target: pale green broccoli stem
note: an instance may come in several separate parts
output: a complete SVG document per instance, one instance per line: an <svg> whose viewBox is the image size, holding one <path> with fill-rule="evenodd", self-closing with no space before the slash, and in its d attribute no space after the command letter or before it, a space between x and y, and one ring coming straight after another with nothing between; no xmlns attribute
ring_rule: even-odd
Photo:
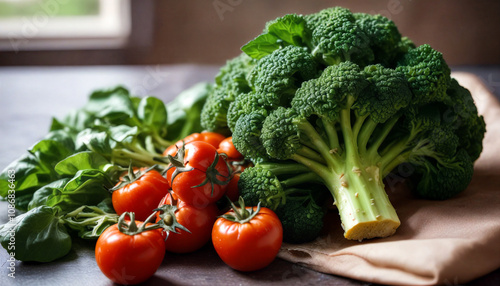
<svg viewBox="0 0 500 286"><path fill-rule="evenodd" d="M360 116L356 118L353 128L352 127L353 132L353 136L356 140L356 144L358 147L358 153L359 151L359 143L358 138L360 138L359 134L362 129L364 126L365 121L368 117L368 115L363 115L365 116Z"/></svg>
<svg viewBox="0 0 500 286"><path fill-rule="evenodd" d="M326 163L325 159L318 153L314 150L308 147L304 146L303 147L298 150L297 149L297 154L298 154L305 157L322 163Z"/></svg>
<svg viewBox="0 0 500 286"><path fill-rule="evenodd" d="M340 144L337 131L335 127L335 124L331 122L323 117L322 116L322 121L325 132L326 132L329 143L330 149L333 152L337 152L340 148Z"/></svg>
<svg viewBox="0 0 500 286"><path fill-rule="evenodd" d="M351 96L348 96L347 101L346 107L340 111L340 125L342 133L344 138L345 152L345 162L350 163L352 167L359 167L360 163L359 160L359 156L357 143L357 139L355 136L351 122L351 107L355 100L355 98Z"/></svg>
<svg viewBox="0 0 500 286"><path fill-rule="evenodd" d="M318 151L327 160L327 166L297 154L292 155L292 159L307 166L321 177L332 194L336 202L345 232L345 238L359 240L367 238L391 236L400 224L398 216L385 191L380 168L373 164L361 160L358 152L357 139L362 130L367 117L358 117L353 127L351 121L351 113L350 108L346 108L341 111L340 118L340 125L344 140L345 150L342 161L337 159L329 152L327 144L323 142L321 138L313 127L301 121L299 128L304 135L309 137L316 146ZM352 106L353 98L350 97L348 107ZM374 131L364 130L369 133Z"/></svg>
<svg viewBox="0 0 500 286"><path fill-rule="evenodd" d="M320 177L332 194L339 211L346 238L357 240L376 237L385 237L393 234L400 223L399 219L385 191L380 172L380 169L375 166L363 168L343 169L346 171L339 173L334 171L326 166L296 154L293 154L292 159L308 167Z"/></svg>
<svg viewBox="0 0 500 286"><path fill-rule="evenodd" d="M367 153L367 148L368 142L378 124L375 122L370 118L368 118L368 119L363 126L359 132L357 138L358 136L358 151L360 155L364 157Z"/></svg>
<svg viewBox="0 0 500 286"><path fill-rule="evenodd" d="M288 174L298 174L311 171L310 170L310 169L302 164L294 163L285 163L273 162L267 163L269 162L265 162L263 163L259 163L255 166L258 166L270 171L275 175L278 176Z"/></svg>
<svg viewBox="0 0 500 286"><path fill-rule="evenodd" d="M345 233L345 237L351 239L360 240L365 238L382 237L388 236L393 234L400 223L398 216L387 195L380 174L380 170L376 167L369 167L362 170L358 170L355 172L347 172L338 180L332 180L328 185L335 187L331 190L335 198Z"/></svg>
<svg viewBox="0 0 500 286"><path fill-rule="evenodd" d="M298 124L299 130L307 135L311 142L311 143L315 145L317 150L321 156L326 162L329 167L338 170L341 166L341 162L338 160L339 156L333 152L331 152L329 147L311 124L306 120L301 120ZM302 156L300 154L296 154Z"/></svg>
<svg viewBox="0 0 500 286"><path fill-rule="evenodd" d="M316 173L312 172L309 171L309 172L302 174L297 175L282 181L281 182L281 186L282 184L283 188L287 188L299 185L300 184L315 182L320 182L322 181L318 176Z"/></svg>
<svg viewBox="0 0 500 286"><path fill-rule="evenodd" d="M415 128L406 138L399 141L395 141L390 144L380 152L381 159L380 160L380 166L384 173L389 173L392 169L400 163L405 162L406 158L404 156L398 159L402 153L408 151L408 149L412 143L412 142L420 132ZM395 160L399 161L399 163L394 163Z"/></svg>
<svg viewBox="0 0 500 286"><path fill-rule="evenodd" d="M374 162L374 161L378 161L380 157L379 152L380 147L383 143L392 130L392 129L398 121L400 119L397 117L393 118L384 123L382 127L382 131L375 139L366 152L367 158ZM375 126L372 128L375 129L377 125L376 123L372 121ZM372 134L374 130L373 130L369 133ZM370 138L366 138L367 141ZM366 149L366 144L365 147Z"/></svg>

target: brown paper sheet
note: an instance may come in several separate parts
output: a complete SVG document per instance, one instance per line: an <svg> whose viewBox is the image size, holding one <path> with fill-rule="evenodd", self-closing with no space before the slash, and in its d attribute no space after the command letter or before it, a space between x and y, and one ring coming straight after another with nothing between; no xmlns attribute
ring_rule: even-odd
<svg viewBox="0 0 500 286"><path fill-rule="evenodd" d="M473 75L465 73L453 73L452 76L471 91L479 112L485 117L487 131L484 141L484 151L476 162L473 179L468 188L458 196L446 201L429 201L415 198L399 180L392 180L386 187L390 199L396 209L402 223L395 235L388 238L368 240L362 242L345 240L336 211L332 211L328 216L326 233L313 242L299 245L284 244L279 254L280 258L304 265L318 271L375 283L394 285L431 285L440 284L455 285L464 283L500 268L500 104L479 79Z"/></svg>

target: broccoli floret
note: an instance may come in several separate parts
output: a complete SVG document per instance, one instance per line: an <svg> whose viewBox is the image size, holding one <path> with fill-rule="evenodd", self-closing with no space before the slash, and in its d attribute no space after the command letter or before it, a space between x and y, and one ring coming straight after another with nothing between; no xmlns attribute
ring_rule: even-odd
<svg viewBox="0 0 500 286"><path fill-rule="evenodd" d="M447 92L448 96L447 107L454 111L445 118L457 131L457 136L460 138L459 147L464 148L474 162L478 158L483 149L482 142L486 129L484 119L482 116L477 116L478 113L477 108L469 91L465 88L459 85L455 79L452 79ZM454 114L457 116L452 116Z"/></svg>
<svg viewBox="0 0 500 286"><path fill-rule="evenodd" d="M311 241L317 238L320 234L323 228L326 211L325 207L316 203L312 195L315 191L307 189L290 189L286 199L286 203L279 205L275 212L280 219L283 227L283 241L289 243L303 243Z"/></svg>
<svg viewBox="0 0 500 286"><path fill-rule="evenodd" d="M318 73L317 63L309 52L304 48L293 46L289 46L277 50L259 60L248 76L248 81L255 91L265 95L264 99L271 105L280 105L289 100L287 96L293 95L303 81L316 77Z"/></svg>
<svg viewBox="0 0 500 286"><path fill-rule="evenodd" d="M275 210L278 205L286 202L287 189L305 183L312 183L321 181L318 176L303 165L295 163L283 163L261 162L252 167L246 168L241 174L238 183L238 187L240 194L249 205L256 205L260 202L262 206Z"/></svg>
<svg viewBox="0 0 500 286"><path fill-rule="evenodd" d="M416 173L413 176L413 183L417 185L414 187L414 192L420 197L428 199L441 200L448 199L456 195L466 188L472 179L473 171L473 162L470 157L464 149L460 149L454 156L445 158L439 163L433 162L432 159L424 159L425 161L417 165Z"/></svg>
<svg viewBox="0 0 500 286"><path fill-rule="evenodd" d="M230 131L227 125L227 120L226 118L230 103L234 101L242 93L250 92L251 90L246 79L247 74L252 68L254 64L253 59L243 53L241 55L228 61L225 66L221 68L215 79L214 87L208 97L206 102L203 107L201 114L201 124L204 129L227 135L229 135Z"/></svg>
<svg viewBox="0 0 500 286"><path fill-rule="evenodd" d="M304 165L293 162L284 162L262 162L257 164L253 167L246 168L241 174L238 184L240 195L248 205L254 205L260 204L275 211L282 223L283 227L283 238L285 242L296 243L301 243L313 240L318 236L323 226L323 218L326 213L326 209L322 204L324 201L323 195L325 191L321 184L321 179ZM317 185L314 192L307 188L311 188L311 182Z"/></svg>
<svg viewBox="0 0 500 286"><path fill-rule="evenodd" d="M351 61L360 64L366 64L374 61L374 54L370 47L370 40L368 36L356 22L354 15L348 9L338 7L331 9L326 9L318 13L313 17L307 17L308 25L312 32L311 42L310 44L313 56L320 56L320 58L325 64L330 65L338 64L343 61Z"/></svg>
<svg viewBox="0 0 500 286"><path fill-rule="evenodd" d="M369 40L369 45L373 52L375 57L374 62L380 63L386 66L392 66L395 59L398 54L397 51L400 47L399 46L402 39L399 30L393 21L380 15L372 15L364 13L354 13L354 18L356 19L356 23L367 36Z"/></svg>
<svg viewBox="0 0 500 286"><path fill-rule="evenodd" d="M396 70L403 72L407 78L411 89L414 95L413 104L424 104L429 102L444 101L447 97L447 89L450 82L450 70L441 53L433 49L429 45L425 44L414 49L410 49L398 62Z"/></svg>
<svg viewBox="0 0 500 286"><path fill-rule="evenodd" d="M413 164L414 174L409 177L418 196L430 199L444 199L454 196L466 188L471 179L474 161L479 157L486 128L483 117L479 116L471 94L450 77L450 70L441 53L426 45L416 47L410 39L402 37L394 23L387 18L360 13L353 14L348 9L333 7L308 16L288 15L268 23L262 34L241 48L253 61L251 70L246 70L246 79L240 78L248 89L240 91L224 108L225 126L229 126L235 147L247 158L259 164L270 162L277 164L293 161L307 168L307 173L315 174L332 195L340 215L346 238L358 240L388 236L394 233L401 223L385 191L383 179L401 164ZM276 184L280 199L267 202L273 207L286 201L287 188L282 183L299 175L274 168L264 182L271 185ZM242 185L249 194L254 188L260 195L253 199L263 202L277 195L266 191L266 186L254 180L244 179L248 184Z"/></svg>
<svg viewBox="0 0 500 286"><path fill-rule="evenodd" d="M261 131L263 122L266 117L260 113L254 112L253 113L242 115L236 122L235 127L232 134L233 139L233 143L237 150L248 159L252 160L255 162L261 161L269 159L265 149L260 142Z"/></svg>
<svg viewBox="0 0 500 286"><path fill-rule="evenodd" d="M227 126L232 130L234 130L237 121L241 116L249 114L254 112L260 114L265 117L269 114L269 112L275 108L275 105L271 105L267 99L265 94L254 92L253 91L248 93L240 94L236 100L230 103L229 108L227 112Z"/></svg>

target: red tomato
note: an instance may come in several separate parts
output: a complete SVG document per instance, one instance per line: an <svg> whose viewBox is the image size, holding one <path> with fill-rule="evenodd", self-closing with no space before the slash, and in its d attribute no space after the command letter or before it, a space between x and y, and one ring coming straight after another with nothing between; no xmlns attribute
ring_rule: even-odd
<svg viewBox="0 0 500 286"><path fill-rule="evenodd" d="M120 231L117 223L104 231L100 236L96 243L95 254L97 264L104 275L114 282L120 284L136 284L144 281L153 275L161 264L165 254L165 244L161 229L150 230L132 235L125 234Z"/></svg>
<svg viewBox="0 0 500 286"><path fill-rule="evenodd" d="M202 141L210 144L216 148L220 145L219 144L226 138L224 136L218 133L205 131L204 132L191 134L180 140L173 145L169 147L165 150L163 154L164 156L171 155L173 156L176 152L178 148L181 148L183 144L185 144L196 141Z"/></svg>
<svg viewBox="0 0 500 286"><path fill-rule="evenodd" d="M198 208L188 204L181 200L176 201L177 210L175 213L176 221L189 230L189 233L181 229L177 229L178 233L170 232L167 239L165 241L166 250L175 253L187 253L195 251L201 248L211 239L211 231L218 214L218 209L214 204L210 204L203 208ZM161 202L160 206L164 204L172 205L171 194L167 194ZM160 220L159 211L157 214L157 221Z"/></svg>
<svg viewBox="0 0 500 286"><path fill-rule="evenodd" d="M277 254L282 244L283 232L282 226L280 221L276 214L271 210L263 207L257 212L257 207L246 207L245 210L252 210L257 213L247 222L241 223L237 221L232 221L224 217L218 218L214 225L212 232L212 239L215 250L223 261L232 268L241 271L254 271L265 267L273 261ZM225 214L234 215L234 209Z"/></svg>
<svg viewBox="0 0 500 286"><path fill-rule="evenodd" d="M112 204L117 214L120 215L125 212L134 212L137 219L143 221L152 213L152 210L156 208L163 197L167 194L170 187L167 179L163 177L160 173L155 170L150 170L124 186L112 192Z"/></svg>
<svg viewBox="0 0 500 286"><path fill-rule="evenodd" d="M225 153L231 161L232 160L242 160L244 157L235 147L232 141L232 137L227 137L219 144L218 149L217 148L218 153Z"/></svg>
<svg viewBox="0 0 500 286"><path fill-rule="evenodd" d="M227 186L226 191L226 195L229 199L229 200L233 202L237 201L240 195L239 196L238 182L240 177L240 173L235 173L237 174L234 174Z"/></svg>
<svg viewBox="0 0 500 286"><path fill-rule="evenodd" d="M223 157L218 155L214 146L202 141L195 141L185 145L184 157L179 160L182 160L183 167L173 167L167 173L168 182L171 182L171 187L176 196L183 201L199 208L216 202L224 195L230 175L230 170L227 163ZM184 168L192 170L180 172L173 178L174 171ZM218 157L218 161L214 163L216 157Z"/></svg>

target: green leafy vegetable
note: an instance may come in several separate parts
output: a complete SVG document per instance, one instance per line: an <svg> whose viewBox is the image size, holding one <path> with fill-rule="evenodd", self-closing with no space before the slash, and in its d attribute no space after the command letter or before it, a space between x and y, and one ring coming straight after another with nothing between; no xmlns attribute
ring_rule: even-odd
<svg viewBox="0 0 500 286"><path fill-rule="evenodd" d="M16 260L27 261L50 262L65 255L70 251L72 243L69 233L57 214L57 210L47 206L40 206L18 216L13 220L3 225L0 225L0 242L5 249L14 253ZM11 237L15 237L13 245Z"/></svg>
<svg viewBox="0 0 500 286"><path fill-rule="evenodd" d="M211 87L207 84L199 84L179 95L183 97L165 105L160 99L150 96L142 98L131 96L126 88L121 87L93 92L87 104L81 108L73 111L61 119L53 119L48 134L31 148L28 153L10 164L0 175L0 195L5 198L11 189L15 190L16 208L27 212L17 217L12 221L0 227L0 240L4 248L8 249L10 234L15 232L16 242L16 256L18 260L48 262L63 256L71 249L71 231L83 238L96 239L103 230L118 220L111 205L111 194L109 190L117 183L120 175L130 167L138 167L165 164L163 160L158 160L165 149L188 134L202 131L199 118L201 109ZM10 172L15 172L16 178L13 188L9 181Z"/></svg>

